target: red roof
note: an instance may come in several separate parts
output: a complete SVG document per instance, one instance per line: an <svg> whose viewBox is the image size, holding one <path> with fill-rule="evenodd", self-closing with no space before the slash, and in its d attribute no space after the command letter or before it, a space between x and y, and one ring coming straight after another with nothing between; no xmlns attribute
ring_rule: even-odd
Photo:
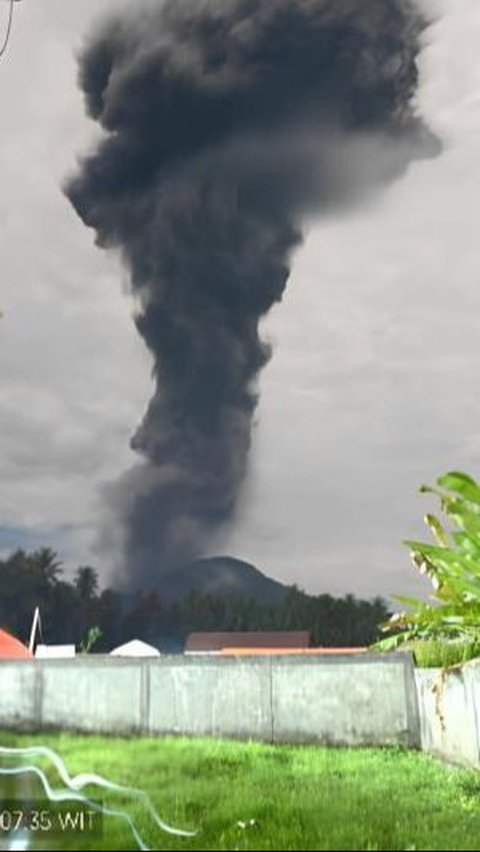
<svg viewBox="0 0 480 852"><path fill-rule="evenodd" d="M26 646L13 636L4 630L0 629L0 659L8 659L31 658L33 656Z"/></svg>

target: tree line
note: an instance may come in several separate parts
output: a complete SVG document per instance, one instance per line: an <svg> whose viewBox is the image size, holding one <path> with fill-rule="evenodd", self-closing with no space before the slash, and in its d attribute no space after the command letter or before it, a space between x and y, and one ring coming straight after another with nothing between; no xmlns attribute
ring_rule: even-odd
<svg viewBox="0 0 480 852"><path fill-rule="evenodd" d="M165 652L182 651L188 633L196 631L310 630L314 646L367 646L379 638L378 625L390 616L384 599L362 600L352 595L337 598L327 594L309 595L294 586L288 588L283 599L273 604L260 603L251 598L215 596L193 592L172 603L163 602L156 589L147 589L128 595L110 587L100 589L98 572L90 566L78 566L71 580L65 578L58 555L51 548L42 548L29 553L20 548L0 562L0 625L24 641L28 641L34 609L40 606L43 640L48 644L74 644L79 648L93 628L98 628L99 636L92 651L107 652L117 645L135 638L149 642Z"/></svg>

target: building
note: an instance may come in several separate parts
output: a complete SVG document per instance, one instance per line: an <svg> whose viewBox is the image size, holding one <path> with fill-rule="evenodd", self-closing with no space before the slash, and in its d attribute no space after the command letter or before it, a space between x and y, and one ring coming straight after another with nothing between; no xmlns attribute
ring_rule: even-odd
<svg viewBox="0 0 480 852"><path fill-rule="evenodd" d="M268 652L306 649L310 647L310 631L251 631L249 632L193 632L188 636L185 648L185 654L224 653L230 649L252 651L261 649Z"/></svg>
<svg viewBox="0 0 480 852"><path fill-rule="evenodd" d="M275 631L253 632L201 632L191 633L187 640L184 653L189 655L198 654L209 654L237 656L288 655L302 655L335 656L355 655L367 652L368 648L364 647L311 647L311 637L309 631Z"/></svg>
<svg viewBox="0 0 480 852"><path fill-rule="evenodd" d="M139 639L134 639L117 647L110 651L110 655L124 657L160 657L160 651L155 647Z"/></svg>

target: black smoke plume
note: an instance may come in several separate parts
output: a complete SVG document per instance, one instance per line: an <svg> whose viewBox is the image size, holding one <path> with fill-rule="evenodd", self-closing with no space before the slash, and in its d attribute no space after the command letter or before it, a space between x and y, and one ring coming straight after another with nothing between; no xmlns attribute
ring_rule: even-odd
<svg viewBox="0 0 480 852"><path fill-rule="evenodd" d="M200 554L211 533L231 516L247 466L252 416L256 405L255 378L269 357L268 347L259 339L259 320L284 293L292 250L299 244L305 218L328 205L347 199L370 183L395 176L422 147L425 132L412 107L422 22L409 0L168 0L157 2L132 2L129 8L97 25L80 56L80 79L88 113L105 131L95 150L85 158L65 191L84 223L95 230L98 246L119 249L128 269L137 307L136 324L154 358L155 392L131 445L145 460L118 485L117 498L124 531L125 568L130 584L151 583ZM354 146L358 140L372 140L371 147Z"/></svg>

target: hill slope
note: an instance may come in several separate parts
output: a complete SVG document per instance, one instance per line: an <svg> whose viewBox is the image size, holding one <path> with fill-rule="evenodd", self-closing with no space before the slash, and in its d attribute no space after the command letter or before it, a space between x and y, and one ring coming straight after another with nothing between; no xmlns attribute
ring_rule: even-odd
<svg viewBox="0 0 480 852"><path fill-rule="evenodd" d="M252 598L261 603L279 603L288 591L288 587L268 577L252 565L242 560L225 556L219 556L199 560L184 568L163 576L158 588L161 598L166 601L173 601L184 597L192 592L219 597L235 597Z"/></svg>

